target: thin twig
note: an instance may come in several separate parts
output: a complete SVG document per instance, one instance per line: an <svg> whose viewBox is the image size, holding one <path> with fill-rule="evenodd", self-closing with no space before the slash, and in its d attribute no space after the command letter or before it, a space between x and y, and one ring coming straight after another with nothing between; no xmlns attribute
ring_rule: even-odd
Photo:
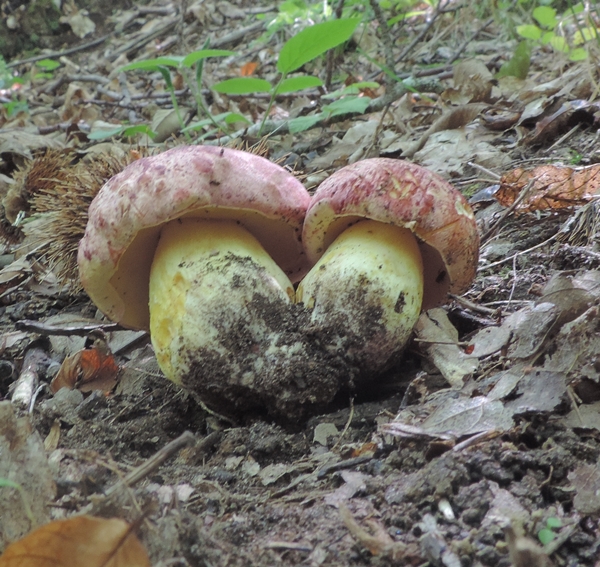
<svg viewBox="0 0 600 567"><path fill-rule="evenodd" d="M527 196L534 184L534 180L530 180L523 188L518 196L515 200L499 217L488 229L481 237L481 243L485 243L496 231L500 225L521 203Z"/></svg>
<svg viewBox="0 0 600 567"><path fill-rule="evenodd" d="M121 330L126 330L117 323L99 324L78 324L58 326L37 321L27 320L21 320L14 323L17 330L32 332L47 336L49 335L62 336L69 336L76 335L83 336L87 335L91 332L100 330L106 332Z"/></svg>
<svg viewBox="0 0 600 567"><path fill-rule="evenodd" d="M557 238L558 233L553 235L544 241L528 249L518 252L513 255L503 259L484 266L480 266L478 269L478 272L484 271L491 268L501 265L507 262L513 261L516 257L527 254L552 242Z"/></svg>
<svg viewBox="0 0 600 567"><path fill-rule="evenodd" d="M439 15L443 13L445 7L449 2L449 0L446 0L446 2L440 2L437 7L432 16L429 20L424 28L406 47L398 57L395 62L399 63L404 60L407 56L412 50L427 34L431 28L434 24Z"/></svg>
<svg viewBox="0 0 600 567"><path fill-rule="evenodd" d="M489 26L494 22L494 18L490 18L481 26L468 38L461 44L449 61L449 63L453 63L460 57L462 53L466 48L483 30Z"/></svg>
<svg viewBox="0 0 600 567"><path fill-rule="evenodd" d="M122 479L110 487L105 493L106 498L111 498L122 489L125 487L131 487L147 476L184 447L193 443L196 437L190 431L186 431L178 437L170 442L139 466L132 470Z"/></svg>
<svg viewBox="0 0 600 567"><path fill-rule="evenodd" d="M350 409L349 416L344 428L338 438L338 439L330 451L333 452L340 445L343 438L347 432L352 422L354 414L354 399L350 397Z"/></svg>
<svg viewBox="0 0 600 567"><path fill-rule="evenodd" d="M89 49L101 44L114 34L110 33L105 35L90 42L68 49L43 54L12 62L7 64L7 68L12 68L23 64L32 63L46 59L52 59Z"/></svg>
<svg viewBox="0 0 600 567"><path fill-rule="evenodd" d="M382 40L384 47L384 54L386 65L391 72L395 75L395 67L396 63L393 54L393 42L390 33L386 18L377 0L369 0L370 5L375 14L375 16L378 22ZM386 73L386 82L390 82L391 78Z"/></svg>

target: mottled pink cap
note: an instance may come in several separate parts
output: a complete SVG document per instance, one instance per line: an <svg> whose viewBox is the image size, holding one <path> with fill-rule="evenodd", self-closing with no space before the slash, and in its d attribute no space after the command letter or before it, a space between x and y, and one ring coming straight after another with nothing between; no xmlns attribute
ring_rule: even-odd
<svg viewBox="0 0 600 567"><path fill-rule="evenodd" d="M90 206L88 224L78 252L79 271L83 287L100 310L113 320L131 328L147 329L149 325L148 293L150 269L162 225L174 219L185 217L237 220L255 236L292 281L298 281L309 268L301 244L301 228L310 197L303 185L288 171L260 156L233 149L197 146L180 146L156 156L143 158L131 164L104 185Z"/></svg>
<svg viewBox="0 0 600 567"><path fill-rule="evenodd" d="M337 236L349 226L365 218L408 228L418 237L424 265L424 289L423 310L445 302L448 292L460 293L466 290L474 278L476 272L479 246L479 237L473 212L463 196L451 185L435 173L410 162L385 158L374 158L354 163L339 170L321 184L313 197L305 218L302 238L309 260L315 263Z"/></svg>

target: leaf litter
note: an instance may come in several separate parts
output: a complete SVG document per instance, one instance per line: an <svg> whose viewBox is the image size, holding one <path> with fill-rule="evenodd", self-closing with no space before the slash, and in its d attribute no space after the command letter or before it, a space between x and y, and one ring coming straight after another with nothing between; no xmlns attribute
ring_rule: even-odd
<svg viewBox="0 0 600 567"><path fill-rule="evenodd" d="M13 217L2 228L12 260L0 271L2 340L1 395L12 398L20 377L29 390L19 418L3 408L1 476L14 484L0 487L2 510L3 548L43 523L49 531L73 521L74 543L91 537L87 523L119 522L118 539L147 511L148 519L137 530L154 564L184 559L191 564L232 565L298 564L331 565L409 564L542 565L554 554L557 562L594 566L600 545L597 517L598 410L600 387L598 316L598 227L595 136L596 106L592 100L597 71L575 66L558 71L549 56L532 60L535 75L493 79L499 38L474 40L481 23L470 17L474 27L444 46L423 35L411 55L411 64L450 63L443 50L467 49L449 75L415 77L420 93L390 85L372 60L383 56L375 19L354 39L368 56L345 51L341 67L353 68L346 81L377 83L359 91L349 107L365 114L338 114L314 91L279 96L270 110L265 96L229 96L212 90L208 108L213 116L232 112L248 117L255 125L216 136L208 125L199 130L208 144L242 138L251 145L266 111L269 152L300 167L315 183L346 163L374 155L410 158L450 178L469 193L494 183L501 189L474 203L484 241L479 275L471 290L441 312L426 313L402 364L376 389L290 430L271 423L225 424L161 377L144 337L129 335L117 344L115 330L106 330L110 354L107 374L119 384L102 382L92 393L61 389L52 396L45 385L57 376L76 384L105 368L84 344L96 314L83 295L60 284L61 268L29 246L39 218L30 215L21 235ZM281 40L265 33L249 2L194 2L182 18L176 6L151 6L116 12L101 25L117 32L99 49L69 56L51 79L30 81L21 91L37 112L0 115L1 174L14 196L19 171L50 150L76 152L73 163L91 163L108 152L107 143L91 141L126 122L148 125L160 138L136 138L133 146L173 145L181 127L161 73L118 76L115 70L134 60L189 52L201 47L206 29L212 36L211 48L232 48L240 53L221 62L207 60L205 72L210 84L237 76L273 80ZM533 542L540 524L553 515L575 527L551 552ZM94 14L70 7L62 16L72 38L91 38L107 30L93 29ZM173 78L183 118L194 105L177 75ZM194 442L164 451L185 430L194 430ZM312 128L289 135L288 118L303 118ZM23 193L18 184L19 211L35 203L35 195ZM448 23L442 11L433 11L431 23L438 32ZM112 521L67 514L92 511L122 519ZM108 146L131 159L129 144L112 141ZM243 50L243 37L257 38L251 58ZM325 60L311 63L314 75L326 74ZM91 555L113 549L107 534L98 548ZM35 319L39 326L17 331L15 324ZM416 17L405 30L412 35L424 24ZM59 343L57 331L82 340ZM7 186L2 206L10 214ZM57 322L57 314L80 317ZM571 163L576 153L583 160L577 168Z"/></svg>

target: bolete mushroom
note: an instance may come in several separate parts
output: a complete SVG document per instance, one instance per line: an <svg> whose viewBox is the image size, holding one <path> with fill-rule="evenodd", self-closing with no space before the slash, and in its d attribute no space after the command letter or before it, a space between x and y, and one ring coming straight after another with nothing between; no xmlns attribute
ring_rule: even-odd
<svg viewBox="0 0 600 567"><path fill-rule="evenodd" d="M257 155L232 149L195 146L181 146L157 155L135 161L105 184L90 206L88 224L78 252L78 263L82 285L98 308L111 319L129 328L149 330L160 366L168 378L186 387L206 402L218 399L225 403L252 403L252 388L267 351L277 338L271 321L280 319L294 299L293 282L301 279L308 266L300 240L302 223L310 197L303 185L285 169ZM230 384L219 383L219 377L226 376Z"/></svg>
<svg viewBox="0 0 600 567"><path fill-rule="evenodd" d="M311 324L331 352L343 350L363 374L373 375L397 360L421 311L438 305L446 299L448 292L461 293L469 286L476 272L479 238L473 213L463 196L440 176L415 164L393 159L375 158L358 162L338 170L321 184L313 197L304 221L303 241L309 260L316 263L297 288L297 300L311 311Z"/></svg>

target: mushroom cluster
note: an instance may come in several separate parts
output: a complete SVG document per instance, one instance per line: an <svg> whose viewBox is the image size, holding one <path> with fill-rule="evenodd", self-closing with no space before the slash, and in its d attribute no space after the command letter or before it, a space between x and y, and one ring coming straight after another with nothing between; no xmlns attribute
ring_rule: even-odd
<svg viewBox="0 0 600 567"><path fill-rule="evenodd" d="M159 364L166 376L221 413L232 415L265 412L284 420L295 420L325 408L341 392L352 390L397 362L420 311L443 302L449 291L460 293L473 279L479 241L473 215L463 197L441 178L416 165L390 159L370 159L343 168L321 184L313 198L291 173L260 156L232 149L182 145L161 154L136 161L106 183L91 204L87 228L79 248L78 260L81 283L100 311L125 327L149 330Z"/></svg>

